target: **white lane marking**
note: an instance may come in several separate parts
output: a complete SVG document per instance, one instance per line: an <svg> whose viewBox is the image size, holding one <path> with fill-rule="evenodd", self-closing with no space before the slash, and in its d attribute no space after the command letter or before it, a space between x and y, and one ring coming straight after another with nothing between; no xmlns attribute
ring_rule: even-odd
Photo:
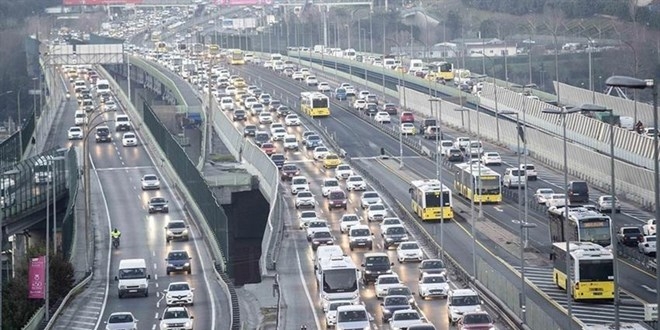
<svg viewBox="0 0 660 330"><path fill-rule="evenodd" d="M297 263L299 273L300 281L304 289L309 305L312 310L314 316L314 320L316 324L316 329L321 329L321 324L320 324L318 315L309 291L307 287L307 283L304 277L301 263L297 245L295 240L293 240Z"/></svg>
<svg viewBox="0 0 660 330"><path fill-rule="evenodd" d="M111 242L112 241L108 240L108 248L107 259L106 274L105 274L108 281L106 281L103 300L99 317L95 325L95 329L99 328L101 321L103 315L107 304L109 290L110 280L110 275L111 257L112 251ZM107 201L106 196L99 177L98 173L90 153L85 157L89 157L91 167L96 175L97 182L101 191L101 195L105 208L107 220L107 228L109 234L111 230L111 220ZM90 186L85 188L90 189Z"/></svg>
<svg viewBox="0 0 660 330"><path fill-rule="evenodd" d="M153 324L152 326L152 330L155 330L156 328L156 324Z"/></svg>
<svg viewBox="0 0 660 330"><path fill-rule="evenodd" d="M94 170L99 172L110 171L124 171L128 172L128 170L136 170L149 169L153 169L156 167L154 166L135 166L133 167L124 167L106 168L96 169Z"/></svg>
<svg viewBox="0 0 660 330"><path fill-rule="evenodd" d="M159 314L157 311L155 314L155 319L158 319L159 318Z"/></svg>
<svg viewBox="0 0 660 330"><path fill-rule="evenodd" d="M208 278L206 270L203 266L201 268L204 281L206 286L206 290L211 304L211 325L210 329L216 329L216 302L214 298L214 292L211 288ZM148 167L149 168L155 168L159 176L163 181L168 190L174 195L175 191L171 189L169 183L163 174L158 166ZM201 254L199 246L198 240L192 240L195 246L197 256L201 261ZM150 151L147 148L143 148L153 164L158 164L153 157ZM178 207L183 213L184 208L183 206L178 198L173 198ZM143 142L145 140L141 137L141 133L136 133ZM158 275L154 273L154 277L157 282ZM200 221L205 221L205 219L200 219Z"/></svg>

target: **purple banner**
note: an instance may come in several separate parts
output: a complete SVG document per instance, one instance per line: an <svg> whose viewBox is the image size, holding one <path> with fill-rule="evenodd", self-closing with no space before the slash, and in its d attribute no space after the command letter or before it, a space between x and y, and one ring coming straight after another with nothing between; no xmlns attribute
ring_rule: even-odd
<svg viewBox="0 0 660 330"><path fill-rule="evenodd" d="M28 286L29 290L28 299L45 299L45 266L46 268L45 256L39 256L30 260Z"/></svg>

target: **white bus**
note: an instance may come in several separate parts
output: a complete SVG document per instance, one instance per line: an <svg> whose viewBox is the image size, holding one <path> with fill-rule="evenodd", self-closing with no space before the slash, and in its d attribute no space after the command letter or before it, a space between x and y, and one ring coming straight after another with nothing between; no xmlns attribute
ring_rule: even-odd
<svg viewBox="0 0 660 330"><path fill-rule="evenodd" d="M98 79L96 83L96 92L98 96L102 95L111 93L110 92L110 85L108 80L104 79Z"/></svg>
<svg viewBox="0 0 660 330"><path fill-rule="evenodd" d="M277 53L272 53L270 56L270 60L273 61L281 61L282 59L282 55Z"/></svg>
<svg viewBox="0 0 660 330"><path fill-rule="evenodd" d="M349 256L331 256L330 259L320 260L316 270L317 284L321 301L324 308L328 305L330 301L343 300L347 300L351 301L355 304L359 303L359 271Z"/></svg>

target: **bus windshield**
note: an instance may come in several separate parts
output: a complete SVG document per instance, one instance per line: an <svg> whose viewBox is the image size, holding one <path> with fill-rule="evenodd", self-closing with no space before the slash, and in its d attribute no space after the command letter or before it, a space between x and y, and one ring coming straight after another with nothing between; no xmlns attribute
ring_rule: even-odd
<svg viewBox="0 0 660 330"><path fill-rule="evenodd" d="M479 192L480 194L495 195L500 194L500 183L499 178L495 177L491 178L482 177L480 181L481 181L481 188Z"/></svg>
<svg viewBox="0 0 660 330"><path fill-rule="evenodd" d="M355 269L332 269L334 270L323 271L323 291L327 293L332 293L353 292L358 290L357 275Z"/></svg>
<svg viewBox="0 0 660 330"><path fill-rule="evenodd" d="M604 224L600 226L596 227L596 226L585 227L582 222L579 231L580 235L579 240L583 242L592 242L601 245L609 245L611 236L609 227L605 221Z"/></svg>
<svg viewBox="0 0 660 330"><path fill-rule="evenodd" d="M324 99L314 99L312 105L313 108L324 108L328 107L328 99Z"/></svg>
<svg viewBox="0 0 660 330"><path fill-rule="evenodd" d="M440 207L441 205L441 201L440 194L436 192L427 192L426 195L426 207ZM446 206L450 206L450 199L449 192L443 192L442 201L445 207Z"/></svg>
<svg viewBox="0 0 660 330"><path fill-rule="evenodd" d="M613 260L580 260L579 265L579 281L583 282L596 281L604 281L613 280Z"/></svg>

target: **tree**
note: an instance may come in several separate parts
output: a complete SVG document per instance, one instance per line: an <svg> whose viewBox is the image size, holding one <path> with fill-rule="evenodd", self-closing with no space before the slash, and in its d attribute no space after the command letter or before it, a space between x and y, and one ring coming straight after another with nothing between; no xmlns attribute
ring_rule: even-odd
<svg viewBox="0 0 660 330"><path fill-rule="evenodd" d="M481 33L481 38L494 38L498 37L498 29L499 31L497 24L491 19L486 19L486 20L481 21L479 30Z"/></svg>
<svg viewBox="0 0 660 330"><path fill-rule="evenodd" d="M15 276L3 284L2 291L3 289L2 329L21 329L32 316L43 304L43 300L32 300L28 299L28 265L31 258L45 254L45 246L32 247L27 250L25 257L15 264ZM51 253L49 263L50 280L49 281L49 301L51 307L68 294L74 283L74 271L73 266L62 253L55 254Z"/></svg>
<svg viewBox="0 0 660 330"><path fill-rule="evenodd" d="M454 10L450 10L447 14L446 19L446 24L445 28L449 31L449 40L454 39L462 37L463 23L461 15Z"/></svg>

